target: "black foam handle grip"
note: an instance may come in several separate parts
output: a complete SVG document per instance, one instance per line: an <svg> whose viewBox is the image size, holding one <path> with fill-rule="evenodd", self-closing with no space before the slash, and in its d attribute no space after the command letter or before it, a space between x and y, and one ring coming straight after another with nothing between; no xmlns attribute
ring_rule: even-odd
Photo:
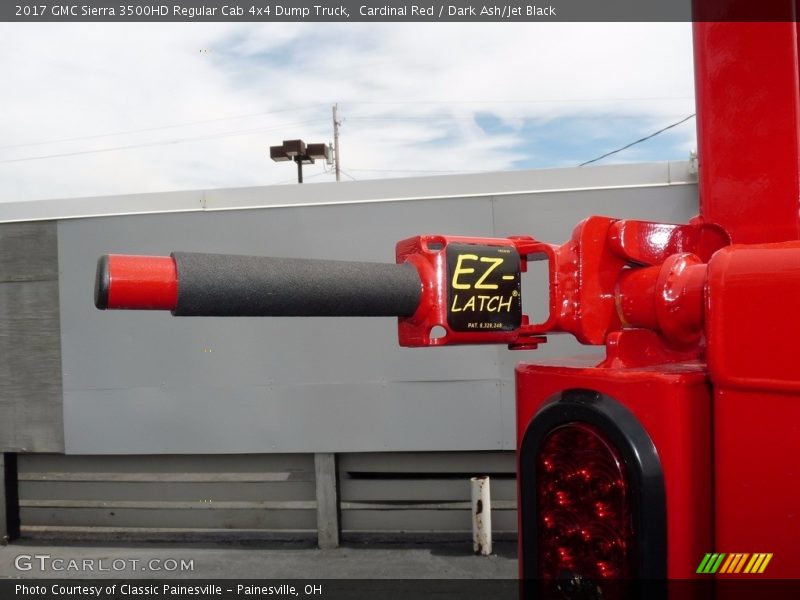
<svg viewBox="0 0 800 600"><path fill-rule="evenodd" d="M172 253L177 268L178 294L174 316L408 316L416 312L422 293L421 279L415 267L409 264L393 264L192 253Z"/></svg>

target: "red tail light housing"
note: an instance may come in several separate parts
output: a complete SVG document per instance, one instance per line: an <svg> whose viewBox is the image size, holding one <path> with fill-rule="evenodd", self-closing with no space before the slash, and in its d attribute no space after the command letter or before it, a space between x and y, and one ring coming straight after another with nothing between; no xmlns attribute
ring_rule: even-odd
<svg viewBox="0 0 800 600"><path fill-rule="evenodd" d="M620 403L609 397L591 390L566 390L549 399L536 414L527 429L520 445L519 458L522 578L542 581L548 587L579 589L633 579L662 579L666 577L666 497L660 461L652 440L633 414Z"/></svg>
<svg viewBox="0 0 800 600"><path fill-rule="evenodd" d="M575 575L593 580L630 578L635 572L631 553L634 537L630 499L630 486L621 454L597 427L577 421L560 426L548 433L539 449L536 479L538 576L543 579Z"/></svg>

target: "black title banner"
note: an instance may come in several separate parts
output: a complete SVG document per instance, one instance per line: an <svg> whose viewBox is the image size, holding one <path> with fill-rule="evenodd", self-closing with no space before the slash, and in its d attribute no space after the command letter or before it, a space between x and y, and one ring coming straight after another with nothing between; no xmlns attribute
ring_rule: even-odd
<svg viewBox="0 0 800 600"><path fill-rule="evenodd" d="M43 22L342 22L656 22L701 20L706 21L786 21L795 19L794 0L765 0L761 2L744 2L733 0L613 0L523 0L487 2L422 0L415 2L392 0L345 0L338 2L239 0L224 1L202 0L181 0L126 3L122 1L86 0L76 2L12 1L0 3L0 21Z"/></svg>

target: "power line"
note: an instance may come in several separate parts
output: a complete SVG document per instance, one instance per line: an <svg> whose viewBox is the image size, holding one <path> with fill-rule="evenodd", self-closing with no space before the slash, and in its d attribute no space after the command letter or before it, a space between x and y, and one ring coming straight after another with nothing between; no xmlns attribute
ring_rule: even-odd
<svg viewBox="0 0 800 600"><path fill-rule="evenodd" d="M683 123L696 116L696 114L692 114L649 135L628 144L622 147L580 164L577 166L584 166L598 161L609 156L622 151L642 142L646 141L662 133Z"/></svg>
<svg viewBox="0 0 800 600"><path fill-rule="evenodd" d="M325 171L308 176L304 176L304 180L308 180L325 175L329 175L332 174L332 171L323 170ZM296 183L297 179L295 177L288 179L279 181L270 185L282 185L292 183Z"/></svg>
<svg viewBox="0 0 800 600"><path fill-rule="evenodd" d="M299 110L306 110L325 105L319 104L255 113L187 122L183 123L130 130L76 137L37 142L25 143L0 146L0 150L34 146L95 139L120 135L126 135L147 132L178 128L201 124L226 121L281 113Z"/></svg>
<svg viewBox="0 0 800 600"><path fill-rule="evenodd" d="M347 122L404 122L461 121L474 122L483 115L458 116L447 114L439 115L415 116L352 117ZM603 114L599 116L595 114L589 115L565 115L559 118L567 119L573 121L595 120L601 117L610 120L642 120L642 115L625 115ZM678 115L664 115L668 117L674 117ZM537 117L526 117L526 119L534 119ZM498 121L505 121L501 117Z"/></svg>
<svg viewBox="0 0 800 600"><path fill-rule="evenodd" d="M491 171L481 170L436 170L414 169L374 169L353 168L349 169L354 172L378 172L401 173L442 173L446 174L451 173L460 173L464 174L473 173L485 173Z"/></svg>
<svg viewBox="0 0 800 600"><path fill-rule="evenodd" d="M225 132L214 134L154 142L128 145L73 152L8 159L0 160L0 164L55 158L109 152L123 150L174 144L236 136L275 131L297 126L327 121L327 119L315 119L306 121L287 124L271 128L258 128Z"/></svg>
<svg viewBox="0 0 800 600"><path fill-rule="evenodd" d="M646 97L600 98L558 98L531 100L427 100L405 101L355 101L342 103L353 106L362 105L407 105L412 104L421 105L452 105L459 104L464 105L473 104L514 105L525 104L577 103L620 102L643 101L679 101L694 100L690 95L683 97Z"/></svg>

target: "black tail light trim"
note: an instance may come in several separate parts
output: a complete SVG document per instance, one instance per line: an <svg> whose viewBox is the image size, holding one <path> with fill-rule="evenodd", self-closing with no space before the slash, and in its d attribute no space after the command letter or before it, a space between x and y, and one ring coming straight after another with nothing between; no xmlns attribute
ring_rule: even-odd
<svg viewBox="0 0 800 600"><path fill-rule="evenodd" d="M634 552L638 578L644 580L665 579L667 574L666 496L663 472L656 448L648 434L633 414L619 402L596 391L581 389L569 389L550 397L532 420L525 433L520 447L519 464L521 542L522 578L532 580L538 578L537 545L536 466L540 447L549 433L557 427L575 422L583 422L598 428L619 449L626 467L629 482L635 533Z"/></svg>

